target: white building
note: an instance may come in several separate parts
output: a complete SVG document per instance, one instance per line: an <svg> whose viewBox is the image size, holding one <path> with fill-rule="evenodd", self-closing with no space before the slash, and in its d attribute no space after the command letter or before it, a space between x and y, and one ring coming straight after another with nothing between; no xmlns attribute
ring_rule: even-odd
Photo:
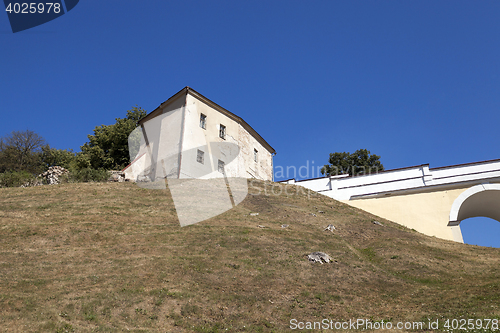
<svg viewBox="0 0 500 333"><path fill-rule="evenodd" d="M139 127L128 137L132 163L124 169L126 178L134 180L143 177L154 179L169 177L180 179L189 178L204 179L226 177L253 178L273 181L273 158L275 151L256 131L241 118L218 105L189 87L185 87L155 109L139 122Z"/></svg>
<svg viewBox="0 0 500 333"><path fill-rule="evenodd" d="M487 217L500 221L500 160L485 161L435 168L430 168L428 164L379 172L374 174L357 176L341 175L296 181L294 179L283 181L289 184L296 184L395 222L428 235L459 242L463 242L460 226L461 221L468 218L482 216Z"/></svg>

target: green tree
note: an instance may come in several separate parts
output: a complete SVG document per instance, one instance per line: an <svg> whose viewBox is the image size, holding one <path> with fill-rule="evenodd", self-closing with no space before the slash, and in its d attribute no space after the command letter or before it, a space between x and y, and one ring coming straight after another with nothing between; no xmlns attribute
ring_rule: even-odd
<svg viewBox="0 0 500 333"><path fill-rule="evenodd" d="M139 107L135 107L127 111L126 118L116 118L116 123L112 125L103 125L95 127L93 135L88 135L89 142L85 143L81 148L81 152L76 155L76 163L79 168L103 169L107 170L114 169L121 169L131 162L130 161L128 146L128 136L137 126L139 120L146 116L147 112Z"/></svg>
<svg viewBox="0 0 500 333"><path fill-rule="evenodd" d="M41 158L44 169L46 170L50 167L55 166L60 166L65 168L69 170L75 167L76 158L75 154L71 149L67 150L58 149L52 148L47 144L41 148L42 151Z"/></svg>
<svg viewBox="0 0 500 333"><path fill-rule="evenodd" d="M359 175L376 173L385 169L379 160L380 156L371 153L366 149L360 149L353 152L355 153L343 152L330 153L329 160L329 164L322 166L321 173L325 175L330 176L345 174L354 175Z"/></svg>

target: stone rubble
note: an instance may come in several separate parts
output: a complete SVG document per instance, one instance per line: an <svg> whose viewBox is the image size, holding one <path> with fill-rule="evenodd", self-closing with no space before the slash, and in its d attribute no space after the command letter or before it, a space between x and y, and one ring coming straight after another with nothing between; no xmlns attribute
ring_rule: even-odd
<svg viewBox="0 0 500 333"><path fill-rule="evenodd" d="M22 188L32 187L35 186L39 186L43 185L42 180L41 182L40 178L36 178L34 179L29 181L20 186Z"/></svg>
<svg viewBox="0 0 500 333"><path fill-rule="evenodd" d="M318 262L322 264L323 264L323 260L326 264L327 263L333 262L332 261L331 257L327 254L322 252L314 252L308 255L308 260L312 262Z"/></svg>
<svg viewBox="0 0 500 333"><path fill-rule="evenodd" d="M333 232L333 230L337 229L334 227L336 226L334 226L331 224L330 224L323 230L325 231L329 231Z"/></svg>
<svg viewBox="0 0 500 333"><path fill-rule="evenodd" d="M69 171L63 167L57 166L52 166L46 171L39 175L34 179L20 186L24 188L35 186L39 186L44 184L53 185L61 183L61 177L65 175L69 175ZM109 170L110 176L108 181L113 182L124 182L130 180L125 178L125 174L123 171Z"/></svg>
<svg viewBox="0 0 500 333"><path fill-rule="evenodd" d="M38 176L38 178L41 178L43 182L49 185L60 184L61 180L60 178L61 176L69 174L68 170L62 167L58 166L52 166L46 171Z"/></svg>
<svg viewBox="0 0 500 333"><path fill-rule="evenodd" d="M108 181L115 182L122 182L126 181L125 174L123 171L112 170L108 172L110 172L110 176L108 180Z"/></svg>

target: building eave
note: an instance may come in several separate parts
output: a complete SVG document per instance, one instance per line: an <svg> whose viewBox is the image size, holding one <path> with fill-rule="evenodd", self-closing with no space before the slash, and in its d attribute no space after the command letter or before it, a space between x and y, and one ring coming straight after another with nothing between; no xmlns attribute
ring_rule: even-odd
<svg viewBox="0 0 500 333"><path fill-rule="evenodd" d="M186 96L189 94L199 100L215 109L236 122L242 126L246 130L265 148L272 154L276 154L276 152L272 146L268 143L245 121L240 117L236 115L219 105L207 98L190 87L186 86L178 92L161 104L156 109L151 112L145 117L139 121L139 125L157 116L161 113L161 110L182 96Z"/></svg>
<svg viewBox="0 0 500 333"><path fill-rule="evenodd" d="M165 107L172 103L182 96L186 96L188 88L190 87L185 87L178 92L162 103L155 109L140 120L139 120L138 124L141 125L145 122L159 115Z"/></svg>

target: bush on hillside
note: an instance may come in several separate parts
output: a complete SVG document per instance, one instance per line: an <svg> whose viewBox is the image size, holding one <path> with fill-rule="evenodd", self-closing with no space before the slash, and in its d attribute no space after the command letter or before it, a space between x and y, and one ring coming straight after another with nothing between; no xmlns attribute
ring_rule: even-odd
<svg viewBox="0 0 500 333"><path fill-rule="evenodd" d="M24 171L8 171L0 174L0 187L18 187L27 183L33 183L36 181L36 177L32 174L28 172Z"/></svg>
<svg viewBox="0 0 500 333"><path fill-rule="evenodd" d="M39 178L28 172L24 171L7 171L0 174L0 188L10 187L31 186L47 184L47 181ZM90 168L86 168L78 170L72 171L68 174L59 175L59 183L92 182L107 182L110 176L109 171L103 170L97 170Z"/></svg>
<svg viewBox="0 0 500 333"><path fill-rule="evenodd" d="M76 182L104 182L108 180L110 176L109 172L105 170L101 169L84 168L82 169L76 170L70 173L69 181Z"/></svg>

